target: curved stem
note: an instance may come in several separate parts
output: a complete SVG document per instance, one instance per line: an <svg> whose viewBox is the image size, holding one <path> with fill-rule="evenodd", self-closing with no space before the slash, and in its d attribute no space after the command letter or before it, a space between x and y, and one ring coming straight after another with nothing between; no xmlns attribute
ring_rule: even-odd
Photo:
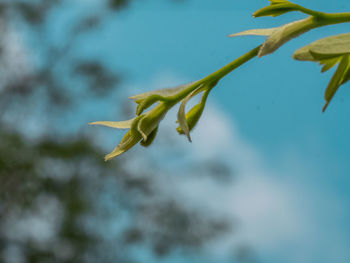
<svg viewBox="0 0 350 263"><path fill-rule="evenodd" d="M338 18L345 19L344 23L345 22L349 22L350 13L329 13L318 11L314 11L316 10L309 9L297 4L294 4L297 9L301 12L305 14L307 14L316 18L329 18L334 19L332 18L340 19Z"/></svg>
<svg viewBox="0 0 350 263"><path fill-rule="evenodd" d="M204 86L203 85L211 87L208 89L210 90L216 85L218 81L231 72L242 65L258 55L259 49L261 48L261 44L259 46L255 48L243 55L216 71L202 79L199 80L195 82L187 88L179 93L178 93L176 97L171 100L166 102L169 106L172 106L176 104L183 99L190 93L202 86Z"/></svg>
<svg viewBox="0 0 350 263"><path fill-rule="evenodd" d="M223 67L211 74L199 81L202 83L206 82L207 83L211 82L215 83L234 70L258 55L258 53L261 47L261 45L259 45L259 46L255 48Z"/></svg>
<svg viewBox="0 0 350 263"><path fill-rule="evenodd" d="M211 86L210 90L224 77L231 72L253 58L259 55L259 50L260 52L263 45L260 45L238 58L216 71L202 79L195 82L186 89L181 92L172 100L167 102L170 105L174 105L184 98L190 93L197 89L202 85ZM310 15L310 17L299 21L301 27L297 29L291 28L291 35L285 42L293 38L310 30L320 27L336 24L350 22L350 13L325 13L314 11L300 6L300 11Z"/></svg>
<svg viewBox="0 0 350 263"><path fill-rule="evenodd" d="M298 6L299 11L306 14L316 17L321 17L325 15L327 13L322 12L309 9L299 5L295 5Z"/></svg>

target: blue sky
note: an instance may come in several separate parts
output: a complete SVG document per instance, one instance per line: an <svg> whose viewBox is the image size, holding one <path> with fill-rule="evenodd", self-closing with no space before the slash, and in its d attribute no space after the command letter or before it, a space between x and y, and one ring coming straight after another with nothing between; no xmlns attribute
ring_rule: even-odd
<svg viewBox="0 0 350 263"><path fill-rule="evenodd" d="M350 262L350 211L347 204L350 200L350 126L348 119L350 112L350 92L346 85L340 89L325 114L320 111L324 103L323 94L332 73L321 74L318 64L294 61L290 58L295 50L319 38L349 31L349 24L318 29L290 42L271 55L251 61L228 76L212 91L203 119L193 133L193 144L188 144L183 137L177 136L174 128L175 114L168 116L160 133L173 133L181 150L185 152L182 162L187 163L192 159L201 160L220 158L239 171L239 181L223 189L210 181L179 178L170 174L168 179L174 181L174 195L180 194L189 200L197 201L206 200L207 208L227 216L238 215L242 220L243 227L239 237L254 245L259 254L262 262L337 262L341 263ZM131 8L112 17L98 30L81 39L76 55L102 58L105 63L125 74L123 98L120 93L107 100L85 108L79 113L85 123L97 120L117 120L123 117L119 112L121 103L134 93L177 85L202 78L263 42L263 37L228 38L227 35L253 28L265 28L277 26L304 17L299 14L288 14L282 17L253 19L251 15L255 10L268 4L268 1L190 0L177 4L167 1L135 1ZM71 2L64 8L57 11L57 19L49 28L55 41L64 41L64 27L78 12L94 12L99 1L81 1L74 1L74 8L70 8ZM346 0L328 1L294 1L311 8L335 12L350 10L350 2ZM215 244L208 250L213 262L226 262L225 245L235 241L229 239ZM160 157L159 150L171 155L172 147L157 146L157 139L150 149L136 149L122 157L126 160L135 150L156 159ZM115 131L97 131L101 142L113 135L113 143L117 143L121 137L115 138ZM173 167L170 161L162 165L171 171ZM216 198L208 198L208 192L218 193Z"/></svg>
<svg viewBox="0 0 350 263"><path fill-rule="evenodd" d="M318 38L348 31L348 24L318 29L288 43L275 53L269 56L253 60L224 79L212 93L210 97L219 107L237 121L239 131L261 150L271 163L284 151L295 151L307 158L309 164L320 170L318 180L324 180L338 191L348 192L346 186L349 182L350 163L348 159L350 144L348 137L350 126L345 122L350 110L347 102L350 95L345 86L341 88L326 113L322 115L321 110L324 103L323 94L332 73L321 74L319 66L314 63L293 61L291 57L296 49ZM156 77L162 74L176 76L183 82L199 79L219 68L262 42L264 38L256 37L227 38L228 34L252 28L273 27L303 17L298 14L289 14L282 17L253 19L250 14L258 8L264 6L267 1L252 1L232 3L228 1L213 2L209 1L189 1L181 6L166 2L146 1L134 4L132 9L116 17L101 31L91 36L91 42L82 44L79 48L82 53L94 54L105 59L106 63L112 65L126 73L126 86L138 86L140 92L154 88L150 85ZM334 11L341 11L349 7L348 1L342 0L332 4L328 1L299 1L298 3L311 7ZM105 112L100 111L98 117L102 118ZM182 83L169 83L170 86Z"/></svg>
<svg viewBox="0 0 350 263"><path fill-rule="evenodd" d="M348 25L340 25L316 30L288 43L272 55L251 61L228 76L215 88L209 98L209 106L202 119L207 126L200 125L193 133L194 144L182 147L193 154L187 158L221 158L239 168L242 188L228 188L217 202L223 204L227 198L232 198L232 211L241 216L250 230L242 233L242 238L253 244L260 254L263 262L349 262L350 212L346 204L350 201L350 164L349 160L350 146L350 126L347 121L350 111L350 92L343 86L324 115L321 111L324 102L323 95L332 73L321 74L319 65L294 61L290 58L296 49L319 38L348 31ZM91 36L91 43L81 43L80 54L96 54L108 63L126 73L125 98L134 93L164 87L174 86L204 77L262 42L264 38L258 37L227 38L228 34L254 28L274 27L304 16L297 14L290 14L277 18L267 18L253 19L250 13L265 5L267 1L193 1L180 5L167 2L151 1L137 2L126 12L115 16L103 30ZM309 7L329 11L341 11L350 9L348 0L336 1L297 1ZM111 106L95 112L91 118L110 120L119 118L113 116L118 105L111 101ZM188 193L195 192L199 200L204 198L201 194L204 188L211 193L213 185L196 182ZM157 145L150 150L136 149L135 151L155 152L157 157ZM243 207L237 206L237 199L247 203ZM167 120L174 123L174 115ZM242 191L241 195L235 196L236 191ZM193 193L188 199L196 199ZM209 129L218 121L216 128ZM204 151L212 154L202 156ZM258 208L267 206L265 210ZM220 211L228 208L223 206Z"/></svg>

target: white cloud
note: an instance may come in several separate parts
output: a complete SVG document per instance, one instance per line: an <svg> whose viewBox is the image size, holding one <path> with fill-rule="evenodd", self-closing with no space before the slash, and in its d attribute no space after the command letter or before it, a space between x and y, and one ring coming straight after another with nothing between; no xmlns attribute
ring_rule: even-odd
<svg viewBox="0 0 350 263"><path fill-rule="evenodd" d="M0 66L2 73L2 79L0 82L0 88L5 83L9 81L17 79L30 72L30 65L29 52L20 33L17 31L5 21L1 21L4 19L0 19L0 21L3 25L0 29L2 36L0 40L0 44L3 51L2 60Z"/></svg>
<svg viewBox="0 0 350 263"><path fill-rule="evenodd" d="M242 223L242 235L247 237L253 242L263 245L270 244L293 235L298 231L303 231L299 221L303 221L301 213L296 206L291 191L265 168L258 151L252 146L245 142L239 135L233 121L212 104L210 102L193 136L193 143L186 145L184 150L189 151L194 158L203 160L218 159L232 166L238 174L236 179L230 184L218 184L210 178L187 177L180 180L174 179L173 183L178 186L184 198L195 205L201 202L211 210L234 218L238 217ZM271 225L275 229L274 233L269 233Z"/></svg>
<svg viewBox="0 0 350 263"><path fill-rule="evenodd" d="M327 255L322 258L327 262L333 258L344 259L349 259L350 255L344 248L348 240L340 228L326 229L336 223L331 216L345 216L346 206L337 199L334 193L323 194L326 189L313 189L303 185L310 172L308 166L304 172L300 161L292 163L293 159L281 168L269 168L259 150L241 137L232 118L228 117L210 102L193 137L194 143L185 149L200 158L219 158L230 164L234 163L235 170L238 174L232 184L218 184L210 178L189 177L184 180L174 180L171 186L177 185L182 197L188 202L194 205L203 204L210 213L222 214L228 218L238 219L239 223L238 231L212 246L213 253L226 254L230 252L233 244L242 239L264 254L273 255L276 259L279 255L286 262L312 262L316 260L318 251L327 251ZM324 236L332 236L333 242L324 242ZM283 254L289 250L294 253L286 258ZM275 162L282 162L283 157ZM294 168L297 164L299 169Z"/></svg>

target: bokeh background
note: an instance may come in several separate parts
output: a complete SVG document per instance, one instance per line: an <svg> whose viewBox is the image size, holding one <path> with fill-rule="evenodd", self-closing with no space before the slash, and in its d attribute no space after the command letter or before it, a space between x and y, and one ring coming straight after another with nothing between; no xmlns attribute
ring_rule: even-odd
<svg viewBox="0 0 350 263"><path fill-rule="evenodd" d="M116 262L257 263L350 262L350 143L349 136L350 92L346 86L339 91L326 113L322 115L323 93L332 73L321 74L316 64L293 61L291 56L296 49L319 38L349 31L349 24L318 29L288 43L271 56L255 59L225 78L213 91L199 125L193 132L193 143L189 144L184 136L176 135L176 111L171 112L161 124L158 136L150 148L135 147L127 153L107 163L103 161L104 154L112 150L122 137L123 132L101 127L88 127L87 122L102 120L122 120L134 116L135 105L126 97L148 90L175 86L204 77L262 42L262 37L226 38L229 34L253 28L273 27L303 17L299 14L288 14L282 17L253 19L251 13L269 3L262 0L240 1L178 0L1 0L0 6L0 262L13 263L36 262ZM331 12L350 11L349 0L326 1L300 0L295 2L311 8Z"/></svg>

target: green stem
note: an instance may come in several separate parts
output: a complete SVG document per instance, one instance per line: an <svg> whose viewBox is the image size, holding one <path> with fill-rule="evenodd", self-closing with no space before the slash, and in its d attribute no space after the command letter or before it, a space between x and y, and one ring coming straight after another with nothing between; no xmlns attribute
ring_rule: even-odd
<svg viewBox="0 0 350 263"><path fill-rule="evenodd" d="M214 84L231 72L242 65L258 55L258 53L261 47L261 45L258 46L235 60L220 69L209 75L201 80L199 81L202 83L214 83Z"/></svg>
<svg viewBox="0 0 350 263"><path fill-rule="evenodd" d="M264 53L265 54L258 54L261 49L262 45L260 45L218 70L209 75L201 80L197 81L181 92L174 98L167 102L170 105L174 105L186 97L190 93L197 89L202 85L210 86L212 88L224 77L231 72L253 58L259 55L265 55L274 51L279 47L273 49ZM336 24L350 22L350 13L333 13L333 14L318 12L303 7L299 10L312 16L297 22L301 25L294 24L294 26L298 25L297 31L293 28L289 28L288 30L291 30L290 35L285 42L310 30L320 27ZM288 32L285 33L288 35Z"/></svg>
<svg viewBox="0 0 350 263"><path fill-rule="evenodd" d="M259 45L259 46L255 48L238 58L216 71L211 74L200 80L195 82L186 89L178 93L176 97L166 102L169 106L173 106L174 105L183 99L190 93L197 89L203 85L209 87L210 90L216 85L218 81L231 72L235 69L257 56L261 45Z"/></svg>
<svg viewBox="0 0 350 263"><path fill-rule="evenodd" d="M319 11L312 10L296 4L294 4L295 6L299 11L314 17L319 18L324 18L328 19L329 18L334 19L332 18L339 19L344 19L346 20L342 22L349 22L350 14L350 13L327 13ZM340 23L342 23L341 21Z"/></svg>
<svg viewBox="0 0 350 263"><path fill-rule="evenodd" d="M298 9L300 12L313 16L317 17L321 17L325 15L326 13L321 12L309 9L299 5L295 5Z"/></svg>
<svg viewBox="0 0 350 263"><path fill-rule="evenodd" d="M259 57L267 55L274 52L284 44L292 39L301 35L313 29L325 26L337 24L342 23L350 22L350 13L343 13L339 14L327 14L320 16L310 16L304 19L292 22L279 27L268 37L260 51L258 55Z"/></svg>
<svg viewBox="0 0 350 263"><path fill-rule="evenodd" d="M309 16L311 17L305 19L305 22L308 21L305 25L305 26L299 29L300 33L304 33L308 31L313 29L330 25L334 25L337 24L350 22L350 13L332 13L334 14L328 13L319 13L322 15L316 16ZM299 36L299 32L295 32L296 37L298 34Z"/></svg>
<svg viewBox="0 0 350 263"><path fill-rule="evenodd" d="M350 22L350 13L321 13L323 14L319 17L327 21L331 24L336 24Z"/></svg>

